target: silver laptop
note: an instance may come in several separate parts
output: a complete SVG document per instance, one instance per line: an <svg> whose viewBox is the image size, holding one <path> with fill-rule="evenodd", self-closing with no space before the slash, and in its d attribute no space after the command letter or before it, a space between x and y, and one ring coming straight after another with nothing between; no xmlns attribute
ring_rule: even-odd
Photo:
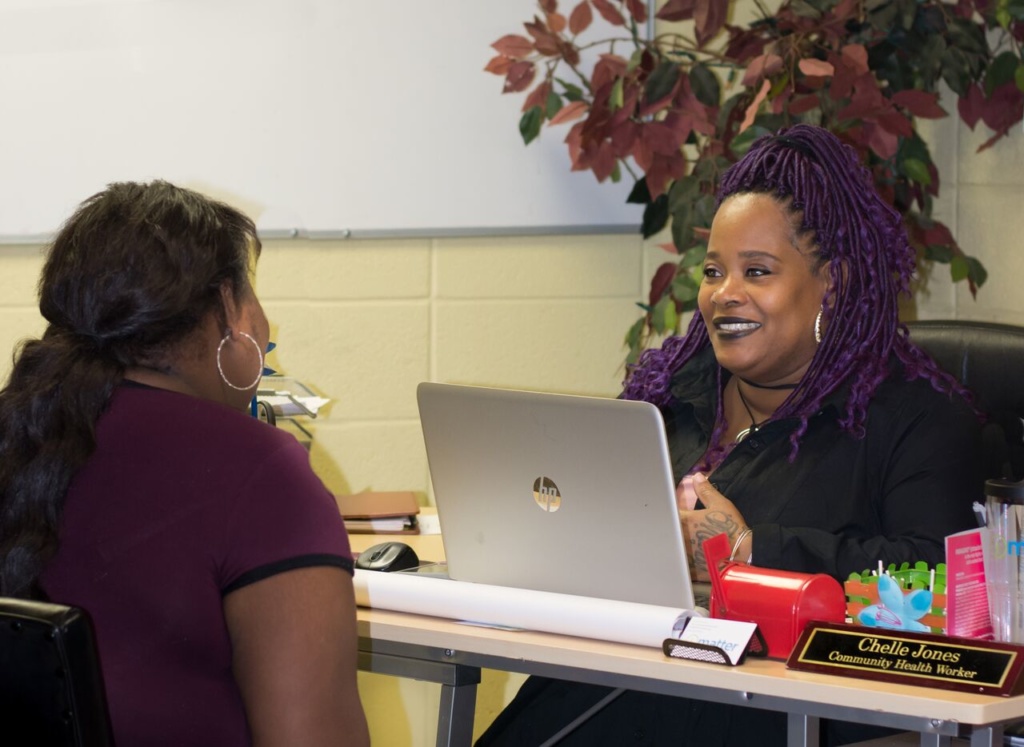
<svg viewBox="0 0 1024 747"><path fill-rule="evenodd" d="M661 415L653 405L640 402L421 382L416 393L450 579L692 609L694 594L688 571L676 505L674 484Z"/></svg>

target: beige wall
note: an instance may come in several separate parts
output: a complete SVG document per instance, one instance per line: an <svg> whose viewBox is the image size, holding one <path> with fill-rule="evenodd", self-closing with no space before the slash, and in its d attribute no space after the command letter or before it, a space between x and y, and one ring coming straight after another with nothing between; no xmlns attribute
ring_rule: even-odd
<svg viewBox="0 0 1024 747"><path fill-rule="evenodd" d="M622 372L619 342L633 319L642 284L642 243L638 235L617 235L334 242L267 242L258 272L258 288L279 345L269 365L300 379L333 402L312 425L314 466L334 490L343 491L410 489L427 491L428 478L415 401L416 384L431 380L608 395L616 393Z"/></svg>
<svg viewBox="0 0 1024 747"><path fill-rule="evenodd" d="M635 302L644 298L647 279L666 254L631 235L476 238L344 242L268 241L259 267L258 286L279 345L269 363L282 373L299 378L332 401L312 427L314 466L330 487L338 491L405 489L428 491L428 476L416 413L415 384L426 379L604 395L615 394L621 377L622 337L636 315ZM913 312L920 317L979 319L1024 324L1024 296L1017 285L1024 279L1024 215L1024 135L1019 128L994 149L976 156L974 149L986 138L950 121L931 128L932 149L944 179L939 216L951 226L964 248L982 258L991 276L975 302L963 287L953 288L944 265L925 283ZM392 745L432 745L437 691L434 686L364 674L361 684L376 743ZM39 334L43 325L34 304L42 248L35 246L4 246L0 248L0 349L9 350L19 338ZM520 678L488 672L481 690L479 724L485 724ZM0 364L0 375L10 370L6 352Z"/></svg>
<svg viewBox="0 0 1024 747"><path fill-rule="evenodd" d="M910 313L922 318L957 318L970 320L993 321L1024 325L1024 298L1017 285L1024 276L1024 254L1020 249L1024 240L1024 134L1020 124L993 147L978 154L977 150L991 135L981 124L974 133L956 120L956 98L947 90L941 103L952 116L938 122L919 122L922 133L930 143L931 153L942 178L940 197L935 204L935 217L946 223L965 252L979 258L989 272L988 281L973 299L965 283L952 285L946 264L936 266L915 297L915 308Z"/></svg>

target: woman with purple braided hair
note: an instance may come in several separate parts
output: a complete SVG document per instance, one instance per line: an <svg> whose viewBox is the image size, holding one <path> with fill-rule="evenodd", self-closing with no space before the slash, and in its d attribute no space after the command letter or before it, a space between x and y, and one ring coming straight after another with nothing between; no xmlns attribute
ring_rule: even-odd
<svg viewBox="0 0 1024 747"><path fill-rule="evenodd" d="M944 562L944 537L973 525L971 505L983 495L979 419L961 386L910 341L898 318L898 296L907 292L916 261L898 213L880 198L854 151L825 129L801 124L757 140L747 154L723 175L695 314L685 335L668 338L660 349L647 351L629 374L623 397L654 402L664 414L676 478L681 519L694 576L707 577L700 542L725 531L735 557L768 568L832 575L840 580L879 563ZM782 714L532 677L477 745L537 745L563 731L559 745L786 745L786 718ZM829 745L849 744L886 733L876 727L835 722L823 724L823 741Z"/></svg>
<svg viewBox="0 0 1024 747"><path fill-rule="evenodd" d="M696 574L706 574L699 543L720 531L728 532L737 556L774 568L828 573L840 579L879 562L944 561L944 536L971 525L970 504L982 489L978 452L980 425L964 401L962 387L910 341L898 318L898 295L907 292L916 261L898 213L880 198L853 151L824 129L799 124L775 136L764 137L723 176L695 315L686 334L644 354L627 382L624 397L652 401L665 411L676 469L685 476L679 489L681 514ZM697 415L694 397L707 398L710 378L713 412Z"/></svg>

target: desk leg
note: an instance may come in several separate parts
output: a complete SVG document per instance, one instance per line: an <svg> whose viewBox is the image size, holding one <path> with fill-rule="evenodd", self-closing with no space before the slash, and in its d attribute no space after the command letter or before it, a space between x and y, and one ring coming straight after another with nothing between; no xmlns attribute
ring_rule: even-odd
<svg viewBox="0 0 1024 747"><path fill-rule="evenodd" d="M1000 724L996 726L974 727L971 732L970 741L970 747L999 747L1003 744L1004 730L1004 725Z"/></svg>
<svg viewBox="0 0 1024 747"><path fill-rule="evenodd" d="M819 747L819 718L797 713L789 713L787 719L787 747Z"/></svg>
<svg viewBox="0 0 1024 747"><path fill-rule="evenodd" d="M475 682L470 684L456 685L445 684L441 686L437 739L436 743L437 747L469 747L472 743L477 686Z"/></svg>
<svg viewBox="0 0 1024 747"><path fill-rule="evenodd" d="M952 737L948 735L924 733L920 733L919 747L952 747Z"/></svg>

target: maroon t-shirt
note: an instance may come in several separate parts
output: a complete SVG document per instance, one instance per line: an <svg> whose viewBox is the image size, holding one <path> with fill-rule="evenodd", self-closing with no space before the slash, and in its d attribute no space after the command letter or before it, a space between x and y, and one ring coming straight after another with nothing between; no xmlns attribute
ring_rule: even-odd
<svg viewBox="0 0 1024 747"><path fill-rule="evenodd" d="M290 569L319 565L353 569L349 544L335 500L310 467L307 451L289 434L214 402L128 383L118 388L97 427L97 450L72 481L65 504L58 553L42 576L42 585L52 601L84 607L94 620L116 739L119 747L138 745L249 745L250 739L242 701L232 674L232 651L222 607L223 596L247 584Z"/></svg>

